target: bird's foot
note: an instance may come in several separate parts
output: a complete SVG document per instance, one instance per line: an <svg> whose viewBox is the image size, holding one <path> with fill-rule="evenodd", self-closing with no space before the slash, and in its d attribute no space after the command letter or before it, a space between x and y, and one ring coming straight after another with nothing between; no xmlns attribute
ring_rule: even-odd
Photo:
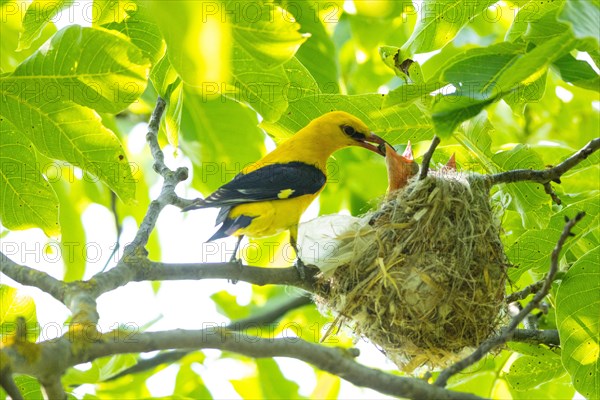
<svg viewBox="0 0 600 400"><path fill-rule="evenodd" d="M242 272L243 268L243 264L241 259L240 258L236 258L235 254L234 254L229 261L229 263L236 264L237 264L238 270L240 272ZM236 285L239 280L237 279L228 279L228 283L229 282Z"/></svg>
<svg viewBox="0 0 600 400"><path fill-rule="evenodd" d="M306 267L302 260L299 258L297 258L295 265L294 265L298 273L300 278L303 280L305 280L306 276Z"/></svg>

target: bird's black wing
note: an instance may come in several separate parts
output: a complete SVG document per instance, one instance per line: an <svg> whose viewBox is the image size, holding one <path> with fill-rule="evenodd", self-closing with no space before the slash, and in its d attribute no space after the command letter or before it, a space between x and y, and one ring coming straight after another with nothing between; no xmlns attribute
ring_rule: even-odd
<svg viewBox="0 0 600 400"><path fill-rule="evenodd" d="M240 174L206 198L197 204L195 208L220 207L234 206L240 204L261 201L291 198L303 195L316 193L326 184L326 174L315 166L300 162L290 162L279 164L270 164L246 174Z"/></svg>

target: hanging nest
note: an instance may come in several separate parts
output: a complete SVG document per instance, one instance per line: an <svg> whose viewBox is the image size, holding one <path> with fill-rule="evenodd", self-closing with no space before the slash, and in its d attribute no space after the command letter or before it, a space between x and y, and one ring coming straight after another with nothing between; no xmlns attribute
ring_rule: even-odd
<svg viewBox="0 0 600 400"><path fill-rule="evenodd" d="M507 262L499 236L500 223L489 202L489 188L479 176L473 174L467 178L456 172L444 169L432 172L423 181L413 177L404 187L389 195L376 212L361 219L339 237L339 259L346 260L331 273L321 273L316 294L318 304L337 315L336 323L349 325L358 335L363 335L380 347L391 360L404 370L410 371L419 366L442 367L460 356L461 351L478 345L495 331L499 324L503 301Z"/></svg>

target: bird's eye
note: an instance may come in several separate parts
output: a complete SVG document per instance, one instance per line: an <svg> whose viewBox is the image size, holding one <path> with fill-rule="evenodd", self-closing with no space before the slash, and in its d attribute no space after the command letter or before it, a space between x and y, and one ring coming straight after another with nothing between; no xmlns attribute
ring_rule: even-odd
<svg viewBox="0 0 600 400"><path fill-rule="evenodd" d="M342 125L341 127L344 133L349 136L356 139L360 139L364 138L364 135L359 132L356 131L354 127L347 125Z"/></svg>
<svg viewBox="0 0 600 400"><path fill-rule="evenodd" d="M351 136L355 135L356 133L355 129L351 126L347 125L343 125L342 128L343 131L346 135Z"/></svg>

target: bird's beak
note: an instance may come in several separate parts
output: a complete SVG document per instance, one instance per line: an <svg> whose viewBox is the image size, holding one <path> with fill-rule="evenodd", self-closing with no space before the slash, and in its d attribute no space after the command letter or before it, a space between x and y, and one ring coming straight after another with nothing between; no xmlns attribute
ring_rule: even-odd
<svg viewBox="0 0 600 400"><path fill-rule="evenodd" d="M371 133L366 139L358 141L357 145L372 151L383 156L387 155L386 154L385 149L386 141L375 134Z"/></svg>

